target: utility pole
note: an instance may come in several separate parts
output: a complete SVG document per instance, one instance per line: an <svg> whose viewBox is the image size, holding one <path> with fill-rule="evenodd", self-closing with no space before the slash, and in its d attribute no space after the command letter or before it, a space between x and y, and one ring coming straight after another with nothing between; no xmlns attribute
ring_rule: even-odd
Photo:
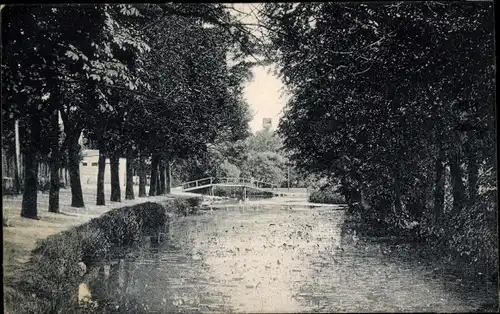
<svg viewBox="0 0 500 314"><path fill-rule="evenodd" d="M15 120L15 167L14 182L14 186L16 194L20 194L20 151L19 130L19 125L18 120Z"/></svg>
<svg viewBox="0 0 500 314"><path fill-rule="evenodd" d="M290 167L288 164L288 166L287 170L288 169L287 181L288 193L290 190Z"/></svg>
<svg viewBox="0 0 500 314"><path fill-rule="evenodd" d="M172 170L173 162L171 162L169 161L167 165L167 170L168 186L167 185L168 190L168 194L172 193L171 192L172 186Z"/></svg>

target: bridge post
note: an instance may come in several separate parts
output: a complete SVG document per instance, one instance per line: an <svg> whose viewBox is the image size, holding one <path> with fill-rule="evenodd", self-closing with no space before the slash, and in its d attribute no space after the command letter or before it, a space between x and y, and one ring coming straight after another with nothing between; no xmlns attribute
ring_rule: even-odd
<svg viewBox="0 0 500 314"><path fill-rule="evenodd" d="M244 185L243 190L243 200L246 201L247 197L247 189L246 185Z"/></svg>

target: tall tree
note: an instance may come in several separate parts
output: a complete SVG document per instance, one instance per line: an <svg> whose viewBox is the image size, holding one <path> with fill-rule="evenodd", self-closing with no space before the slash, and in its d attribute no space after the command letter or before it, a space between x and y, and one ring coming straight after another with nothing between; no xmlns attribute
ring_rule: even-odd
<svg viewBox="0 0 500 314"><path fill-rule="evenodd" d="M429 207L441 211L443 176L442 163L448 162L453 180L455 214L459 214L466 198L462 166L465 162L474 160L470 166L470 196L475 197L476 167L489 158L484 148L491 147L491 116L492 43L492 16L491 3L405 3L393 4L318 3L314 4L267 4L260 14L269 30L271 52L268 56L279 64L279 72L292 95L279 126L279 133L284 137L284 144L292 159L303 169L325 177L341 179L348 190L360 190L383 220L390 202L398 211L408 210L410 215L419 220ZM462 155L462 147L472 144L477 145L475 150L467 148L466 152L481 151L481 157L475 154ZM427 187L434 185L435 189L434 206L427 201L433 193ZM484 141L478 139L478 132L482 132ZM468 124L473 131L466 131Z"/></svg>
<svg viewBox="0 0 500 314"><path fill-rule="evenodd" d="M51 119L51 138L50 163L50 181L49 204L49 212L59 213L59 197L60 179L59 175L60 165L60 133L59 116L59 112L56 108L53 113Z"/></svg>
<svg viewBox="0 0 500 314"><path fill-rule="evenodd" d="M122 16L137 15L138 11L128 5L109 6L93 5L57 6L22 5L5 7L2 11L2 56L4 61L2 70L6 75L2 77L7 97L1 101L6 101L14 114L14 118L28 117L27 112L31 112L30 116L43 120L49 117L55 109L59 109L63 118L66 143L69 150L69 165L72 184L72 205L78 207L84 206L79 177L78 142L82 129L82 117L96 104L95 97L99 92L93 82L101 81L112 85L114 80L123 80L128 89L134 89L135 85L127 74L127 68L113 53L127 49L131 51L148 49L143 43L131 34L123 24L116 21ZM24 203L32 209L24 208L22 212L30 211L29 216L36 216L36 201ZM25 200L36 200L36 195L32 195L36 190L36 186L26 190ZM31 167L36 167L36 158L25 164L29 169L24 172L31 176L35 173ZM36 104L42 95L49 95L49 105L40 106ZM61 99L52 96L61 91ZM26 142L34 146L36 138ZM35 147L30 147L27 151L36 152ZM29 178L30 185L37 181ZM73 23L74 27L69 28L65 26ZM28 126L36 125L35 121Z"/></svg>

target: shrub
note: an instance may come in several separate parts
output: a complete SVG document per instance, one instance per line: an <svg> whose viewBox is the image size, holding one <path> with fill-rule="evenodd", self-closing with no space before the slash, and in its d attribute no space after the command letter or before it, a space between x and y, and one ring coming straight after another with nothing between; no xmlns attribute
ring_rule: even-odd
<svg viewBox="0 0 500 314"><path fill-rule="evenodd" d="M224 188L216 186L215 188L214 186L213 194L214 196L227 197L231 197L235 196L237 197L241 197L242 193L242 192L241 188L233 187L224 187Z"/></svg>
<svg viewBox="0 0 500 314"><path fill-rule="evenodd" d="M333 188L329 187L325 187L314 190L310 193L309 197L309 201L314 203L333 204L345 204L345 199L343 195L342 195Z"/></svg>
<svg viewBox="0 0 500 314"><path fill-rule="evenodd" d="M15 285L19 293L8 295L8 301L12 310L21 313L40 313L77 312L77 301L75 289L82 279L79 273L78 263L83 261L89 270L95 262L106 259L115 253L124 254L112 249L133 243L138 240L143 232L152 228L157 228L169 221L166 211L174 206L170 204L164 206L153 203L147 203L134 206L116 209L109 212L84 224L39 241L32 253L23 277Z"/></svg>
<svg viewBox="0 0 500 314"><path fill-rule="evenodd" d="M497 272L498 260L498 244L497 221L497 210L489 211L476 205L465 208L459 216L451 217L446 220L446 225L441 227L446 231L442 235L445 241L441 241L444 245L446 250L451 253L454 259L459 259L479 272L486 273L493 273Z"/></svg>
<svg viewBox="0 0 500 314"><path fill-rule="evenodd" d="M159 204L149 202L144 204L136 205L134 209L136 214L140 229L144 232L146 228L157 228L167 223L168 221L167 211L172 211L173 209L171 202L165 203L163 206Z"/></svg>
<svg viewBox="0 0 500 314"><path fill-rule="evenodd" d="M189 205L186 199L182 198L180 198L174 200L174 205L176 213L186 216L189 214Z"/></svg>
<svg viewBox="0 0 500 314"><path fill-rule="evenodd" d="M173 205L176 213L186 216L193 213L197 212L198 209L202 202L202 198L200 197L188 197L184 198L179 198L174 200Z"/></svg>
<svg viewBox="0 0 500 314"><path fill-rule="evenodd" d="M110 211L101 217L100 224L102 229L106 230L106 234L109 242L114 245L119 246L128 244L137 240L140 232L139 226L136 215L128 208L123 208L121 212Z"/></svg>
<svg viewBox="0 0 500 314"><path fill-rule="evenodd" d="M36 299L36 306L31 305L27 308L21 303L22 313L55 313L59 311L63 308L69 308L73 307L76 300L73 288L77 286L81 278L76 267L77 263L81 261L83 248L82 234L72 230L51 236L44 240L39 242L38 246L32 253L25 275L18 284L21 291L25 292L26 296Z"/></svg>
<svg viewBox="0 0 500 314"><path fill-rule="evenodd" d="M190 207L194 207L198 206L202 203L203 199L200 197L190 197L186 199L188 204Z"/></svg>
<svg viewBox="0 0 500 314"><path fill-rule="evenodd" d="M168 223L168 212L176 212L186 215L195 212L202 201L200 197L190 197L166 202L162 204L148 203L113 210L84 224L63 232L51 236L38 242L31 255L22 278L15 284L17 291L5 295L11 310L20 313L79 313L77 297L75 291L82 279L79 272L78 263L84 261L89 273L97 261L120 257L124 254L123 246L129 245L139 240L140 235L157 229Z"/></svg>

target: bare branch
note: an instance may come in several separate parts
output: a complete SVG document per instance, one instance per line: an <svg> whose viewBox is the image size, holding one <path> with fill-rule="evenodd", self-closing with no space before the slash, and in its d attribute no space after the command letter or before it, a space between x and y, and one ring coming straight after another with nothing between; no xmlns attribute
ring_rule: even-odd
<svg viewBox="0 0 500 314"><path fill-rule="evenodd" d="M364 70L359 72L353 73L353 75L357 75L362 74L366 72L371 69L372 65L371 65L366 69Z"/></svg>

